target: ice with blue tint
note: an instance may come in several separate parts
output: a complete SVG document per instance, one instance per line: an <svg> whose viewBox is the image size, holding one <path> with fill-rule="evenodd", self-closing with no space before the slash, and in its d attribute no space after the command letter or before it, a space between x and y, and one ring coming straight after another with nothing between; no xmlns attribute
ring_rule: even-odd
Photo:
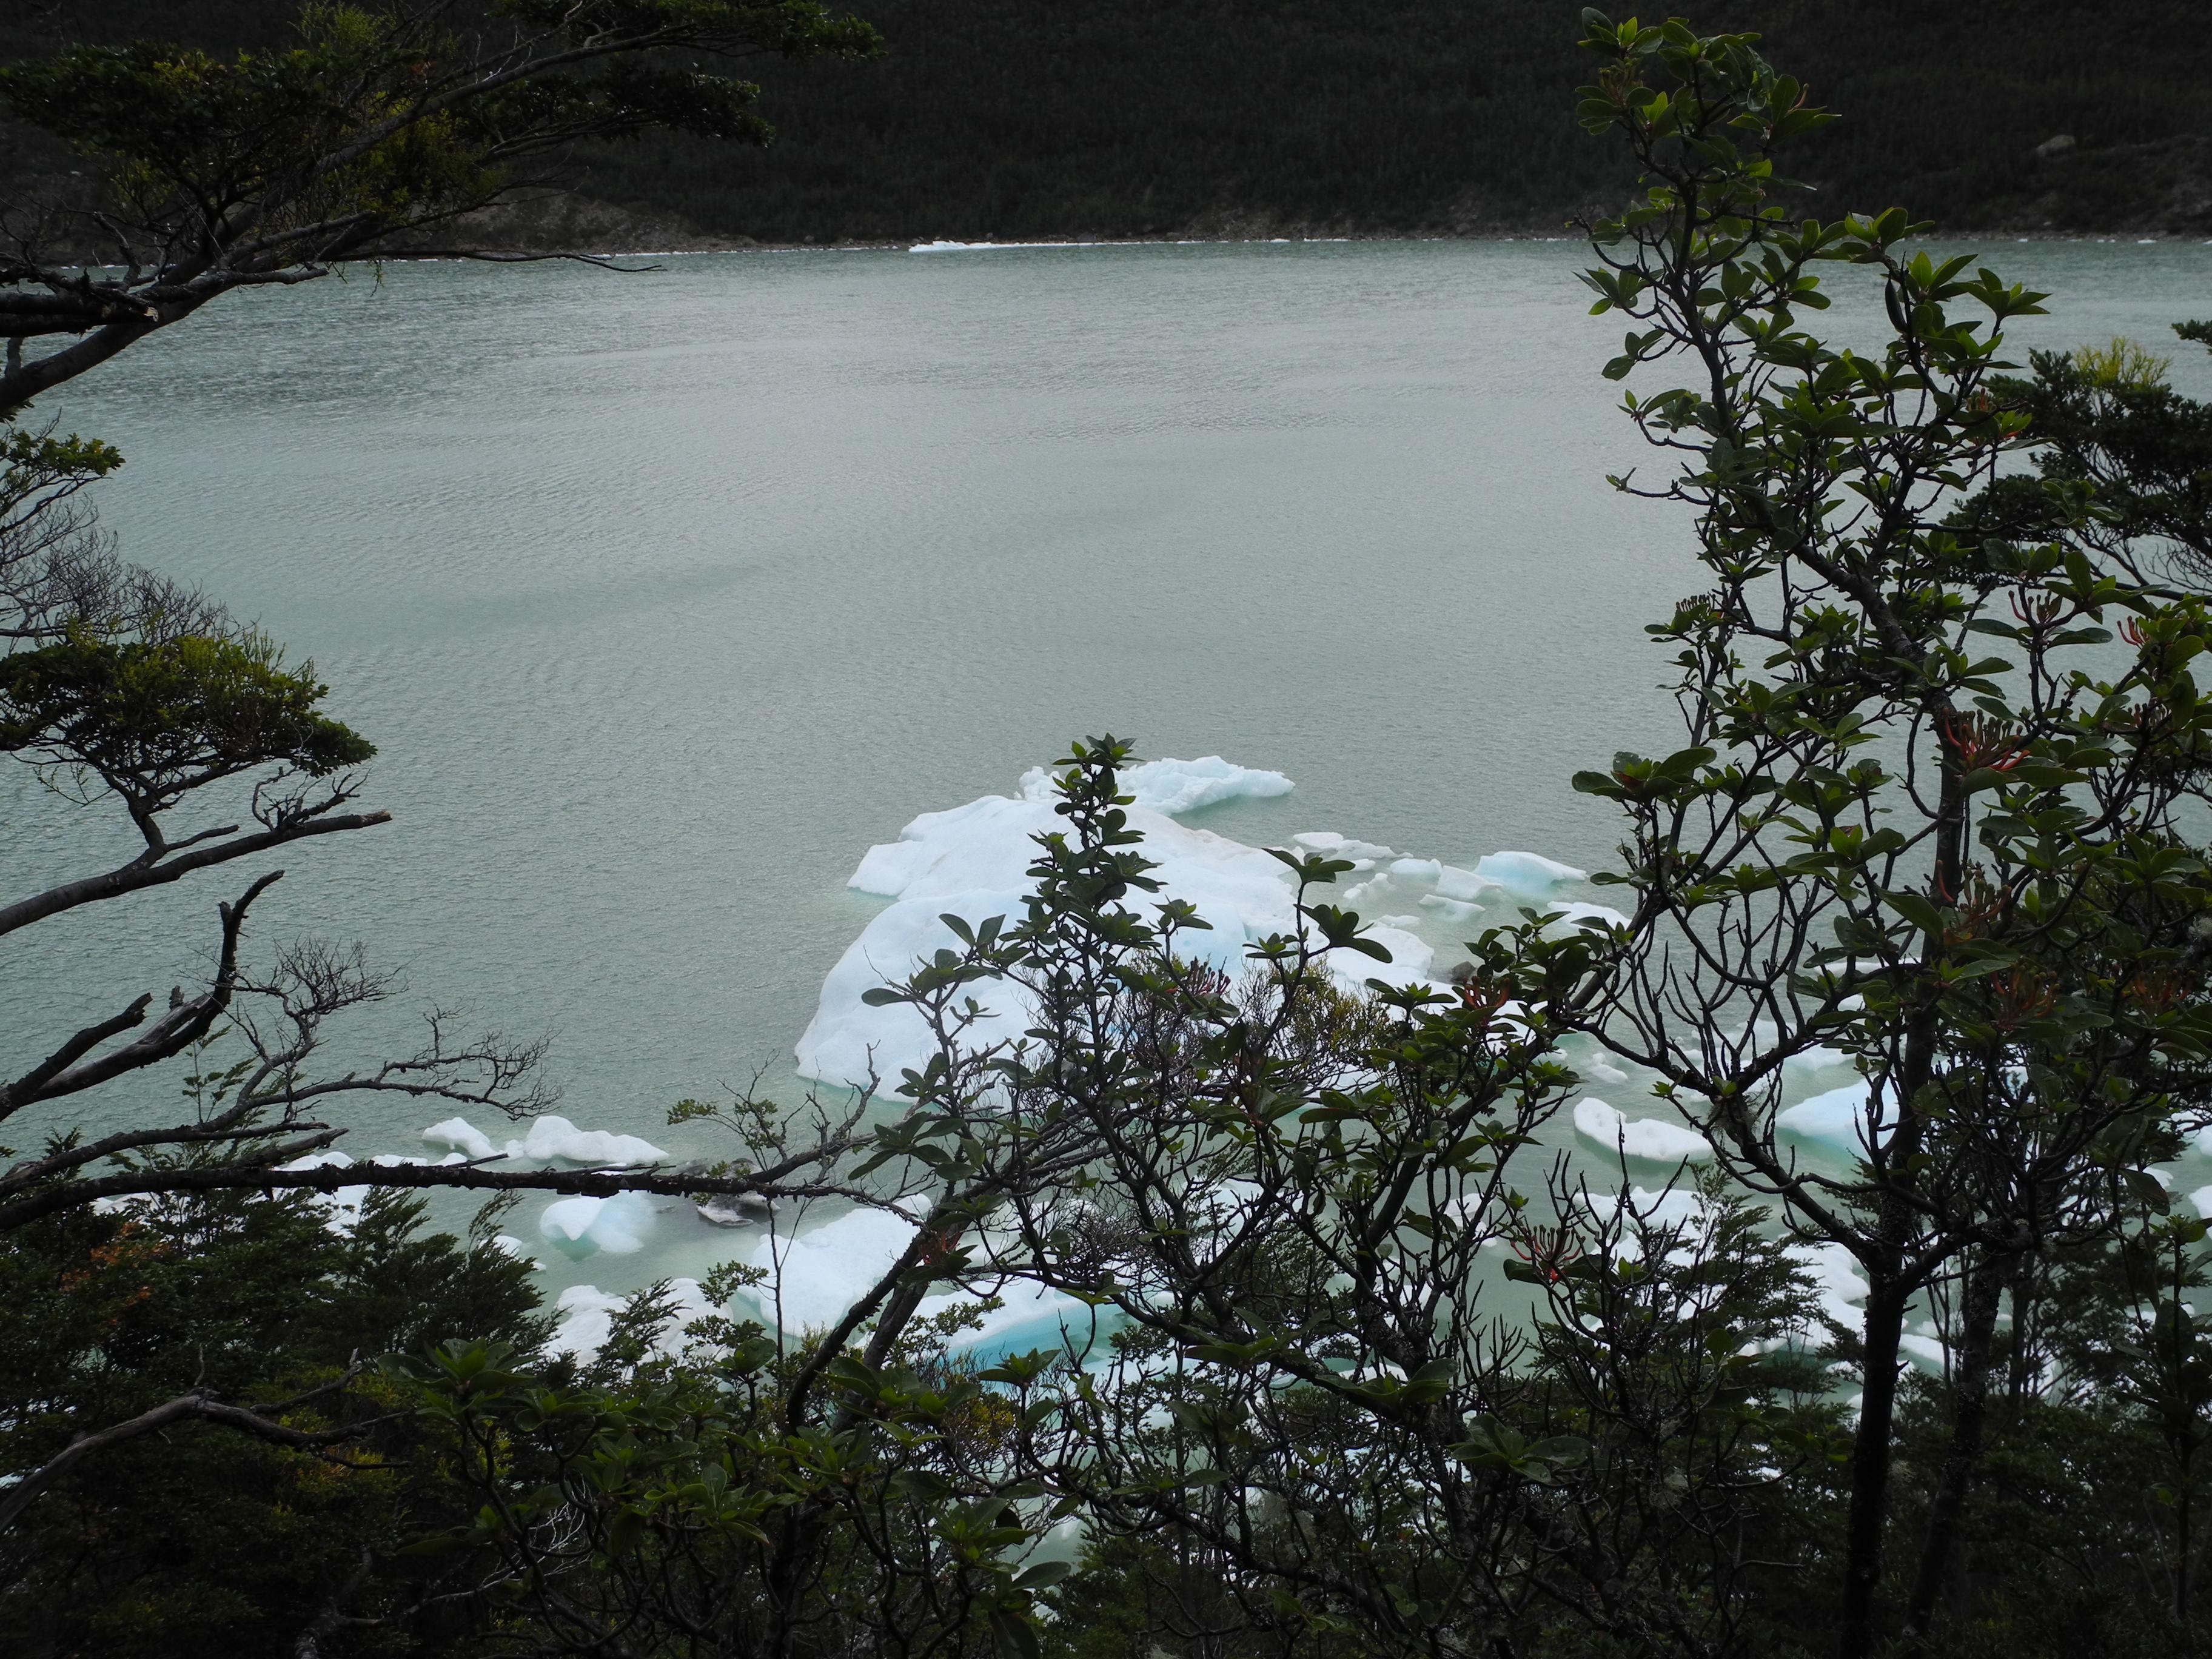
<svg viewBox="0 0 2212 1659"><path fill-rule="evenodd" d="M588 1364L611 1336L614 1319L629 1299L629 1296L600 1291L594 1284L568 1285L558 1294L554 1309L557 1322L548 1347L553 1354L568 1354ZM698 1280L678 1277L666 1282L666 1291L673 1307L672 1318L658 1334L652 1346L656 1352L673 1358L682 1353L689 1330L701 1320L721 1312L708 1302Z"/></svg>
<svg viewBox="0 0 2212 1659"><path fill-rule="evenodd" d="M879 1285L912 1241L920 1224L909 1209L860 1207L792 1234L765 1234L757 1240L747 1262L765 1274L763 1283L744 1292L767 1323L794 1334L830 1329ZM952 1337L952 1347L1057 1346L1063 1323L1087 1332L1091 1316L1086 1306L1058 1292L1019 1280L1000 1285L933 1294L921 1302L916 1316L925 1321L993 1296L1002 1304Z"/></svg>
<svg viewBox="0 0 2212 1659"><path fill-rule="evenodd" d="M1863 1152L1868 1147L1868 1113L1873 1089L1862 1079L1816 1095L1776 1115L1778 1126L1802 1138L1821 1141L1850 1152Z"/></svg>
<svg viewBox="0 0 2212 1659"><path fill-rule="evenodd" d="M1564 884L1588 879L1585 872L1533 853L1509 850L1491 854L1478 860L1473 874L1521 896L1535 897L1547 896Z"/></svg>
<svg viewBox="0 0 2212 1659"><path fill-rule="evenodd" d="M558 1199L548 1206L540 1216L539 1235L556 1249L572 1259L580 1260L602 1251L611 1255L630 1255L641 1249L654 1223L653 1202L641 1193L625 1192L605 1197L582 1195Z"/></svg>

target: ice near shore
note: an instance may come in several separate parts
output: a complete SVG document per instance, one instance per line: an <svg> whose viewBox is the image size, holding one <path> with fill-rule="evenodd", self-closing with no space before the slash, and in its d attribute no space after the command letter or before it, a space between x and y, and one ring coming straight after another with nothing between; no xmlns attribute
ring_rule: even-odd
<svg viewBox="0 0 2212 1659"><path fill-rule="evenodd" d="M825 980L816 1013L795 1048L800 1073L831 1084L860 1087L872 1078L890 1082L925 1061L929 1038L918 1014L907 1006L869 1007L863 996L957 942L941 918L949 912L970 924L1023 915L1038 836L1065 830L1049 772L1040 767L1024 774L1013 796L993 795L912 819L896 841L870 848L848 885L893 901L845 951ZM1176 817L1233 799L1285 797L1295 786L1282 773L1240 766L1218 757L1147 762L1122 771L1121 789L1134 798L1127 815L1162 889L1132 902L1140 911L1172 898L1189 902L1209 929L1184 935L1184 950L1232 973L1243 971L1249 945L1297 928L1295 880L1268 852L1177 821ZM1446 921L1461 921L1488 899L1542 899L1583 872L1531 853L1494 853L1466 871L1325 830L1290 836L1294 848L1347 860L1354 866L1329 901L1358 909L1371 921L1368 934L1391 953L1388 964L1357 956L1332 963L1332 969L1348 988L1376 979L1399 985L1432 985L1433 947L1413 931L1419 910L1444 908ZM978 1043L1017 1037L1028 1023L1011 987L975 988L990 1016L969 1033Z"/></svg>

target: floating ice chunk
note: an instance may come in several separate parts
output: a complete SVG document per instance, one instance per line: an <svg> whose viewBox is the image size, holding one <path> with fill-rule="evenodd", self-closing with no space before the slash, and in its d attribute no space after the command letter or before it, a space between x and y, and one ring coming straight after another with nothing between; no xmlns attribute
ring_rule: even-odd
<svg viewBox="0 0 2212 1659"><path fill-rule="evenodd" d="M343 1151L328 1150L308 1155L277 1166L280 1170L310 1170L321 1168L345 1168L353 1166L354 1159Z"/></svg>
<svg viewBox="0 0 2212 1659"><path fill-rule="evenodd" d="M771 1323L780 1313L785 1329L795 1332L830 1328L882 1279L914 1237L916 1218L898 1210L854 1209L793 1237L761 1237L748 1259L769 1278L747 1293ZM980 1328L957 1333L950 1344L956 1349L1003 1343L1017 1333L1035 1336L1040 1343L1055 1342L1061 1321L1085 1313L1079 1304L1060 1293L1018 1280L995 1291L1005 1305L982 1316ZM982 1291L950 1290L933 1293L921 1303L917 1316L932 1319L959 1305L983 1300Z"/></svg>
<svg viewBox="0 0 2212 1659"><path fill-rule="evenodd" d="M580 1195L555 1200L542 1213L539 1224L542 1236L564 1255L579 1261L601 1250L611 1255L632 1255L642 1248L644 1234L651 1229L653 1213L651 1202L640 1194L623 1193L606 1197Z"/></svg>
<svg viewBox="0 0 2212 1659"><path fill-rule="evenodd" d="M1627 1194L1584 1194L1589 1208L1603 1222L1619 1217L1623 1234L1614 1243L1613 1255L1632 1260L1640 1257L1642 1246L1635 1234L1633 1218L1622 1213L1625 1207L1632 1208L1650 1229L1677 1231L1684 1247L1698 1245L1709 1222L1710 1210L1695 1191L1671 1188L1658 1193L1632 1187Z"/></svg>
<svg viewBox="0 0 2212 1659"><path fill-rule="evenodd" d="M1461 921L1480 914L1480 907L1477 904L1433 893L1422 896L1419 902L1422 908L1435 910L1449 921Z"/></svg>
<svg viewBox="0 0 2212 1659"><path fill-rule="evenodd" d="M1134 805L1169 816L1177 816L1236 798L1276 798L1291 793L1294 783L1281 772L1242 767L1214 756L1190 761L1162 758L1121 769L1116 778L1121 793L1133 795ZM1058 799L1054 771L1039 766L1024 773L1018 787L1024 800L1054 804Z"/></svg>
<svg viewBox="0 0 2212 1659"><path fill-rule="evenodd" d="M1348 860L1372 861L1395 856L1395 850L1386 846L1347 837L1336 832L1316 831L1297 833L1291 837L1293 843L1308 850Z"/></svg>
<svg viewBox="0 0 2212 1659"><path fill-rule="evenodd" d="M1619 1151L1633 1158L1668 1164L1710 1161L1715 1154L1706 1138L1683 1126L1655 1119L1631 1120L1605 1102L1593 1097L1583 1097L1574 1107L1573 1121L1578 1134L1609 1152Z"/></svg>
<svg viewBox="0 0 2212 1659"><path fill-rule="evenodd" d="M1070 1296L1025 1281L1013 1281L993 1292L1002 1306L981 1314L976 1327L957 1333L948 1345L957 1351L988 1346L1000 1347L1030 1346L1057 1346L1063 1326L1090 1322L1091 1311ZM918 1319L935 1319L963 1304L972 1305L983 1299L981 1293L962 1291L936 1294L923 1299L917 1308Z"/></svg>
<svg viewBox="0 0 2212 1659"><path fill-rule="evenodd" d="M342 1237L349 1236L360 1220L362 1207L371 1190L368 1184L341 1187L326 1194L317 1194L313 1200L326 1212L326 1230ZM343 1152L332 1149L308 1155L276 1167L284 1170L307 1170L325 1168L353 1168L356 1160Z"/></svg>
<svg viewBox="0 0 2212 1659"><path fill-rule="evenodd" d="M1784 1074L1796 1074L1850 1064L1851 1055L1843 1049L1828 1046L1816 1046L1788 1056L1784 1062Z"/></svg>
<svg viewBox="0 0 2212 1659"><path fill-rule="evenodd" d="M611 1335L614 1317L630 1298L626 1295L603 1292L594 1285L576 1285L562 1290L554 1305L559 1319L549 1346L552 1353L568 1353L586 1363L596 1356ZM684 1333L697 1322L717 1313L696 1279L679 1278L669 1281L668 1289L675 1305L675 1317L657 1336L653 1346L656 1352L672 1358L681 1352Z"/></svg>
<svg viewBox="0 0 2212 1659"><path fill-rule="evenodd" d="M1862 1080L1820 1093L1778 1113L1777 1124L1802 1137L1824 1141L1850 1151L1864 1151L1868 1134L1868 1107L1872 1096L1871 1085Z"/></svg>
<svg viewBox="0 0 2212 1659"><path fill-rule="evenodd" d="M549 1114L534 1120L525 1141L508 1143L506 1154L546 1161L559 1160L596 1167L624 1167L666 1162L669 1155L639 1137L600 1131L580 1131L568 1118Z"/></svg>
<svg viewBox="0 0 2212 1659"><path fill-rule="evenodd" d="M736 1227L763 1223L773 1217L774 1206L769 1200L757 1194L714 1194L694 1205L699 1218L717 1227Z"/></svg>
<svg viewBox="0 0 2212 1659"><path fill-rule="evenodd" d="M1862 1275L1856 1258L1844 1246L1831 1240L1793 1244L1787 1254L1808 1273L1823 1314L1847 1330L1856 1328L1860 1317L1854 1304L1863 1303L1870 1293L1870 1285Z"/></svg>
<svg viewBox="0 0 2212 1659"><path fill-rule="evenodd" d="M510 1234L500 1234L490 1241L492 1247L512 1258L527 1263L534 1268L543 1265L531 1254L528 1245L521 1239Z"/></svg>
<svg viewBox="0 0 2212 1659"><path fill-rule="evenodd" d="M1584 921L1594 921L1609 927L1626 927L1630 922L1628 917L1610 907L1581 902L1556 902L1547 907L1546 915L1574 927Z"/></svg>
<svg viewBox="0 0 2212 1659"><path fill-rule="evenodd" d="M1401 857L1393 861L1389 867L1389 874L1394 878L1404 880L1435 883L1442 878L1443 866L1437 860Z"/></svg>
<svg viewBox="0 0 2212 1659"><path fill-rule="evenodd" d="M1932 1337L1908 1332L1899 1334L1899 1343L1901 1349L1936 1367L1941 1367L1946 1359L1946 1351L1942 1342Z"/></svg>
<svg viewBox="0 0 2212 1659"><path fill-rule="evenodd" d="M1615 1085L1626 1084L1631 1081L1629 1074L1610 1060L1602 1052L1592 1052L1579 1060L1571 1062L1577 1073L1587 1078L1599 1082Z"/></svg>
<svg viewBox="0 0 2212 1659"><path fill-rule="evenodd" d="M1413 988L1438 984L1431 975L1434 953L1431 946L1401 927L1379 925L1365 930L1365 937L1389 950L1391 959L1387 964L1357 954L1343 953L1330 957L1330 966L1340 980L1351 976L1357 984L1371 978L1387 984Z"/></svg>
<svg viewBox="0 0 2212 1659"><path fill-rule="evenodd" d="M1587 880L1587 872L1531 853L1506 850L1491 854L1478 861L1474 874L1522 896L1543 896L1565 882Z"/></svg>
<svg viewBox="0 0 2212 1659"><path fill-rule="evenodd" d="M975 926L993 916L1019 916L1026 904L1037 835L1065 831L1046 778L1036 775L1045 793L1034 798L986 797L946 811L921 814L903 828L898 842L870 850L852 884L897 900L872 920L825 978L816 1014L796 1048L801 1074L850 1086L922 1066L932 1039L920 1015L908 1006L870 1007L865 993L910 973L917 962L957 942L941 918L949 912ZM1160 892L1130 895L1129 904L1140 914L1172 897L1191 902L1208 928L1183 934L1180 950L1232 973L1243 970L1247 946L1265 936L1296 931L1295 897L1288 870L1267 854L1207 831L1183 826L1158 810L1139 805L1128 809L1128 826L1139 834ZM988 1015L967 1033L975 1044L1018 1037L1031 1021L1017 990L987 981L971 988ZM1331 963L1342 981L1359 985L1376 965L1363 957ZM1252 781L1279 776L1237 768L1246 793L1274 787ZM1172 801L1188 798L1185 777L1153 796ZM1412 973L1426 970L1425 953Z"/></svg>
<svg viewBox="0 0 2212 1659"><path fill-rule="evenodd" d="M2212 1220L2212 1184L2194 1190L2190 1195L2190 1201L2197 1210L2201 1217Z"/></svg>
<svg viewBox="0 0 2212 1659"><path fill-rule="evenodd" d="M431 1145L447 1146L462 1153L467 1159L477 1160L491 1158L501 1155L499 1147L463 1117L456 1116L424 1128L420 1138Z"/></svg>
<svg viewBox="0 0 2212 1659"><path fill-rule="evenodd" d="M1487 896L1503 890L1501 884L1474 872L1450 866L1441 866L1436 881L1437 893L1443 898L1469 903L1482 902Z"/></svg>
<svg viewBox="0 0 2212 1659"><path fill-rule="evenodd" d="M782 1327L791 1333L829 1328L880 1281L907 1246L916 1230L915 1220L897 1212L858 1207L796 1236L761 1237L749 1255L749 1263L768 1273L768 1279L748 1291L772 1325L780 1315Z"/></svg>

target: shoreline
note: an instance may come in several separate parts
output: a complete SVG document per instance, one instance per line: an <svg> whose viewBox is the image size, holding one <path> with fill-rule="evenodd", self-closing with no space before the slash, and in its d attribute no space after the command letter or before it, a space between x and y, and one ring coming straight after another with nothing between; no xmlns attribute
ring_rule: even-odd
<svg viewBox="0 0 2212 1659"><path fill-rule="evenodd" d="M697 245L653 248L489 246L465 253L442 250L419 253L398 252L379 256L384 261L416 263L530 262L556 259L624 259L801 253L896 252L927 255L1009 252L1197 246L1294 246L1382 243L1574 244L1584 239L1572 234L1483 232L1421 234L1377 233L1317 236L1189 235L971 242L949 239L771 242L704 237ZM1969 241L2122 246L2212 246L2212 237L2172 234L2080 234L1997 227L1939 232L1928 240L1939 246Z"/></svg>

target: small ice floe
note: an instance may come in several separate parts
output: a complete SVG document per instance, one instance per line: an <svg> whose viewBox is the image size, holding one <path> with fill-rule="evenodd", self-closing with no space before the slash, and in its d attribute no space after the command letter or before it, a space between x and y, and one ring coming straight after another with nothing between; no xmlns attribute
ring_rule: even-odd
<svg viewBox="0 0 2212 1659"><path fill-rule="evenodd" d="M914 1216L898 1209L857 1208L793 1236L759 1237L747 1260L768 1275L763 1283L745 1292L771 1325L779 1320L792 1333L831 1328L882 1280L914 1237L918 1223ZM1054 1345L1062 1320L1087 1321L1090 1310L1061 1293L1017 1280L994 1290L1002 1306L980 1316L980 1326L957 1332L950 1342L955 1349L1002 1344L1018 1335L1036 1346ZM924 1298L917 1316L932 1319L980 1298L966 1291L944 1291Z"/></svg>
<svg viewBox="0 0 2212 1659"><path fill-rule="evenodd" d="M330 1232L349 1237L358 1223L371 1188L367 1184L340 1187L330 1193L315 1194L313 1201L327 1213L325 1226ZM344 1152L328 1149L276 1167L283 1170L307 1170L326 1168L352 1168L356 1161Z"/></svg>
<svg viewBox="0 0 2212 1659"><path fill-rule="evenodd" d="M1708 1139L1681 1125L1655 1119L1632 1120L1602 1100L1586 1097L1575 1103L1573 1123L1578 1134L1608 1152L1617 1152L1640 1160L1668 1164L1708 1162L1715 1156Z"/></svg>
<svg viewBox="0 0 2212 1659"><path fill-rule="evenodd" d="M1334 831L1308 831L1294 834L1291 838L1293 844L1306 850L1351 861L1358 866L1370 867L1380 860L1395 858L1395 850L1387 846L1352 838Z"/></svg>
<svg viewBox="0 0 2212 1659"><path fill-rule="evenodd" d="M564 1116L546 1114L533 1120L526 1136L497 1144L464 1118L457 1116L424 1128L421 1137L430 1145L449 1146L469 1161L498 1158L548 1162L558 1161L597 1168L628 1168L667 1162L670 1155L640 1137L599 1130L583 1131Z"/></svg>
<svg viewBox="0 0 2212 1659"><path fill-rule="evenodd" d="M1163 759L1143 763L1118 773L1120 792L1132 795L1137 806L1173 817L1234 799L1271 799L1290 794L1296 786L1280 771L1246 768L1214 755L1191 761ZM1024 773L1018 787L1024 799L1052 805L1059 799L1050 769L1038 767Z"/></svg>
<svg viewBox="0 0 2212 1659"><path fill-rule="evenodd" d="M1799 1243L1790 1247L1788 1254L1810 1277L1821 1312L1846 1330L1857 1329L1861 1316L1856 1304L1863 1303L1870 1292L1870 1285L1862 1274L1856 1260L1844 1245L1830 1241Z"/></svg>
<svg viewBox="0 0 2212 1659"><path fill-rule="evenodd" d="M1799 1137L1826 1142L1848 1151L1865 1151L1869 1134L1868 1115L1873 1091L1870 1085L1862 1080L1818 1094L1777 1114L1776 1122Z"/></svg>
<svg viewBox="0 0 2212 1659"><path fill-rule="evenodd" d="M576 1285L564 1289L556 1300L556 1327L548 1346L554 1354L567 1353L586 1364L597 1356L612 1334L614 1319L630 1298L627 1295L602 1292L595 1285ZM684 1345L684 1334L700 1320L714 1316L720 1311L708 1303L698 1281L685 1277L669 1280L668 1289L675 1303L675 1317L659 1334L653 1345L654 1352L669 1358L678 1357Z"/></svg>
<svg viewBox="0 0 2212 1659"><path fill-rule="evenodd" d="M1554 902L1546 908L1546 915L1554 921L1576 927L1585 922L1595 923L1608 928L1626 928L1629 924L1629 917L1611 907L1581 902Z"/></svg>
<svg viewBox="0 0 2212 1659"><path fill-rule="evenodd" d="M701 1218L718 1227L738 1227L765 1223L774 1215L771 1200L757 1194L714 1194L696 1203L695 1208Z"/></svg>
<svg viewBox="0 0 2212 1659"><path fill-rule="evenodd" d="M1507 850L1491 854L1478 860L1474 874L1521 896L1543 896L1565 883L1587 880L1586 872L1530 852Z"/></svg>
<svg viewBox="0 0 2212 1659"><path fill-rule="evenodd" d="M538 1220L541 1236L562 1255L579 1261L601 1251L615 1255L637 1253L653 1225L653 1210L651 1202L641 1194L621 1193L607 1197L580 1195L556 1200L547 1206Z"/></svg>
<svg viewBox="0 0 2212 1659"><path fill-rule="evenodd" d="M1696 1192L1673 1188L1657 1192L1632 1187L1626 1194L1584 1194L1585 1203L1601 1223L1617 1220L1621 1231L1613 1251L1617 1257L1632 1260L1639 1258L1642 1247L1636 1235L1636 1218L1640 1216L1644 1225L1655 1231L1674 1231L1684 1249L1692 1249L1701 1242L1712 1212Z"/></svg>
<svg viewBox="0 0 2212 1659"><path fill-rule="evenodd" d="M943 919L949 913L972 925L1024 911L1038 836L1066 832L1049 772L1036 768L1023 777L1016 797L990 796L910 820L896 840L869 849L848 885L896 901L873 918L824 980L816 1015L796 1046L800 1073L809 1077L851 1086L924 1065L933 1039L919 1014L908 1006L869 1006L865 995L958 940ZM1127 816L1160 890L1128 896L1129 906L1141 915L1171 899L1187 901L1208 926L1183 934L1177 948L1231 975L1246 971L1248 947L1267 937L1296 933L1299 925L1294 878L1279 860L1260 848L1176 822L1173 816L1231 799L1279 796L1292 787L1282 774L1209 758L1150 762L1122 771L1121 787L1136 798ZM1346 951L1330 957L1331 972L1349 989L1377 977L1393 984L1428 985L1432 949L1406 927L1376 927L1369 935L1391 953L1389 963ZM978 983L972 994L987 1012L966 1034L976 1044L1018 1038L1032 1022L1021 994L1006 984ZM1296 839L1310 850L1342 853L1355 844L1314 831Z"/></svg>
<svg viewBox="0 0 2212 1659"><path fill-rule="evenodd" d="M1925 1362L1932 1367L1940 1369L1945 1362L1947 1351L1940 1340L1934 1336L1907 1331L1899 1336L1899 1347L1905 1352Z"/></svg>

